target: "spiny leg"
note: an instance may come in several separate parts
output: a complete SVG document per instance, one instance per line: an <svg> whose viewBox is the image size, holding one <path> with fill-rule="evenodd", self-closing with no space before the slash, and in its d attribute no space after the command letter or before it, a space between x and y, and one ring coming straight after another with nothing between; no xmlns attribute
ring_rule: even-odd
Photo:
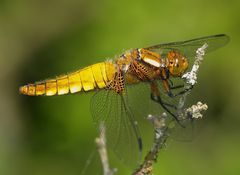
<svg viewBox="0 0 240 175"><path fill-rule="evenodd" d="M175 86L171 86L170 88L171 90L174 89L179 89L184 87L184 85L179 85Z"/></svg>
<svg viewBox="0 0 240 175"><path fill-rule="evenodd" d="M167 79L164 79L162 80L164 89L167 91L169 97L172 98L176 97L180 95L182 95L190 91L193 87L193 85L191 85L187 88L182 90L183 91L178 92L175 94L173 94L171 90L174 89L178 89L183 88L186 86L182 85L173 86L173 82L169 79L168 78L169 81L167 81ZM159 98L158 100L159 102L165 110L169 112L169 110L165 105L164 107L164 102L162 101L160 96L157 98ZM178 119L177 122L181 125L179 126L186 127L182 125ZM169 82L170 80L170 82L172 86L172 88L169 84ZM173 105L175 108L173 109L177 109L177 107Z"/></svg>
<svg viewBox="0 0 240 175"><path fill-rule="evenodd" d="M177 86L176 86L172 88L169 89L172 89L168 91L168 95L171 97L176 97L180 95L182 95L188 92L193 89L193 85L191 85L191 86L187 88L182 90L183 91L178 92L175 94L173 94L171 90L173 89L177 89L185 87L181 85Z"/></svg>
<svg viewBox="0 0 240 175"><path fill-rule="evenodd" d="M173 104L168 104L162 101L161 96L160 98L160 93L158 88L156 82L152 82L151 85L151 99L156 102L160 104L163 108L165 110L175 119L180 126L184 127L180 122L178 118L175 114L171 112L167 106L172 107L175 109L176 109L176 106L172 105Z"/></svg>
<svg viewBox="0 0 240 175"><path fill-rule="evenodd" d="M158 87L158 86L154 81L151 85L151 89L153 93L155 91L156 93L154 94L157 94L158 98L160 97L160 93ZM167 92L170 97L169 93L170 94L171 94L170 87L167 80L163 80L163 86L164 88ZM170 107L176 110L177 108L175 105L171 104L165 102L160 98L162 104L166 106ZM152 95L151 98L153 98Z"/></svg>
<svg viewBox="0 0 240 175"><path fill-rule="evenodd" d="M178 120L177 117L178 116L174 116L176 115L172 113L167 107L167 106L171 107L175 109L175 106L167 103L163 101L162 100L160 96L157 96L152 93L151 94L151 99L156 102L160 104L161 104L162 107L169 113L177 120Z"/></svg>
<svg viewBox="0 0 240 175"><path fill-rule="evenodd" d="M182 90L181 91L176 93L177 94L173 94L171 90L176 89L184 88L184 85L181 85L173 86L173 83L170 79L166 80L168 79L164 79L162 80L164 89L167 91L169 97L177 97L177 96L185 94L185 93L190 91L193 87L193 85L191 85L187 88ZM171 83L171 87L170 85Z"/></svg>
<svg viewBox="0 0 240 175"><path fill-rule="evenodd" d="M170 89L179 89L184 87L184 84L178 85L174 85L173 81L171 79L167 79L169 86Z"/></svg>
<svg viewBox="0 0 240 175"><path fill-rule="evenodd" d="M161 99L158 99L160 96L159 97L154 95L154 94L151 93L151 99L156 102L159 102L160 104L159 100L160 102L161 100L161 104L169 107L175 109L173 110L177 110L177 107L175 105L168 103L164 101L160 98Z"/></svg>

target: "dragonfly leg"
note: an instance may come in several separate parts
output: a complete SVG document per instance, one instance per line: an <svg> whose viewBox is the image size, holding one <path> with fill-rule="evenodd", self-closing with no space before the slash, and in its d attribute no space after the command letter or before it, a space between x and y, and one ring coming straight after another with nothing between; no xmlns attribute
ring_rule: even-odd
<svg viewBox="0 0 240 175"><path fill-rule="evenodd" d="M185 128L185 126L180 123L180 121L176 115L170 111L170 110L167 106L167 105L171 105L170 107L172 107L176 108L173 104L173 106L171 104L166 104L168 103L163 102L160 96L156 96L153 94L151 94L151 99L156 102L160 104L164 110L168 112L177 122L181 127Z"/></svg>
<svg viewBox="0 0 240 175"><path fill-rule="evenodd" d="M178 85L174 85L173 81L170 79L168 79L169 88L172 89L179 89L184 87L184 84Z"/></svg>
<svg viewBox="0 0 240 175"><path fill-rule="evenodd" d="M170 110L168 107L174 107L172 108L177 109L177 107L171 104L169 104L165 102L161 99L159 90L156 83L154 82L152 82L151 85L151 99L156 102L160 104L163 108L166 111L175 119L180 126L184 127L180 122L177 116L172 112Z"/></svg>
<svg viewBox="0 0 240 175"><path fill-rule="evenodd" d="M161 104L174 109L175 110L177 110L177 107L174 105L166 102L162 100L160 96L155 96L152 92L151 95L151 99L156 102L161 103Z"/></svg>
<svg viewBox="0 0 240 175"><path fill-rule="evenodd" d="M160 97L160 93L158 87L158 85L154 82L152 82L151 85L151 98L153 101L160 102L161 100L161 104L162 104L169 107L176 109L178 108L174 105L172 104L170 104L168 103L163 101Z"/></svg>
<svg viewBox="0 0 240 175"><path fill-rule="evenodd" d="M174 86L170 86L170 89L179 89L184 87L184 85L178 85Z"/></svg>
<svg viewBox="0 0 240 175"><path fill-rule="evenodd" d="M190 91L193 87L193 85L191 85L191 86L187 88L182 90L183 91L178 92L175 94L173 94L169 89L168 94L170 97L176 97L180 95L182 95ZM182 85L178 86L175 86L174 89L182 88L180 86Z"/></svg>
<svg viewBox="0 0 240 175"><path fill-rule="evenodd" d="M193 85L191 85L191 86L187 88L182 90L182 91L175 93L177 94L172 93L171 89L172 90L173 89L177 89L184 88L184 85L170 86L169 81L168 81L165 79L163 79L162 82L163 82L163 86L167 93L169 97L174 97L185 94L186 92L190 91L193 87ZM171 85L173 85L173 84L170 80Z"/></svg>

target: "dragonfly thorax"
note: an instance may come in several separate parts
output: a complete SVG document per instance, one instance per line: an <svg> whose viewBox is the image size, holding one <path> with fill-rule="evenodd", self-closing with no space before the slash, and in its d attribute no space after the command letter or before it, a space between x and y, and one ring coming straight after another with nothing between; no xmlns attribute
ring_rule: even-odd
<svg viewBox="0 0 240 175"><path fill-rule="evenodd" d="M162 63L160 54L159 54L155 52L150 51L145 49L138 49L139 55L139 59L141 59L141 60L149 65L150 65L157 68L162 67Z"/></svg>

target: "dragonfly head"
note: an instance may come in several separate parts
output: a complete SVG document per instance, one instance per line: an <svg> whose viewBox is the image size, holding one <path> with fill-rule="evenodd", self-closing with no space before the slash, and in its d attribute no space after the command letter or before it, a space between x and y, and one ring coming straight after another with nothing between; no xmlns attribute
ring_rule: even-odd
<svg viewBox="0 0 240 175"><path fill-rule="evenodd" d="M166 61L166 65L169 71L172 76L180 76L185 72L188 67L188 62L186 58L177 51L175 50L170 51L167 55Z"/></svg>

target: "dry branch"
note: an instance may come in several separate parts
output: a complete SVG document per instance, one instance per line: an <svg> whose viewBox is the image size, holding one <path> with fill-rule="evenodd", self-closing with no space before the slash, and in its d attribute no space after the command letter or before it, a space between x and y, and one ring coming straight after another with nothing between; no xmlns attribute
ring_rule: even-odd
<svg viewBox="0 0 240 175"><path fill-rule="evenodd" d="M164 113L160 116L154 116L150 115L148 116L148 120L153 124L154 128L154 139L152 147L145 157L143 164L132 174L135 175L142 175L151 174L153 169L152 165L153 167L154 162L156 162L159 150L163 147L166 141L168 136L167 132L166 119L167 115L168 114Z"/></svg>
<svg viewBox="0 0 240 175"><path fill-rule="evenodd" d="M100 136L97 138L95 140L97 147L100 157L103 169L103 174L106 175L112 175L118 170L114 169L110 169L109 164L107 151L106 144L105 127L103 124L101 124L100 129L101 133L100 131Z"/></svg>

